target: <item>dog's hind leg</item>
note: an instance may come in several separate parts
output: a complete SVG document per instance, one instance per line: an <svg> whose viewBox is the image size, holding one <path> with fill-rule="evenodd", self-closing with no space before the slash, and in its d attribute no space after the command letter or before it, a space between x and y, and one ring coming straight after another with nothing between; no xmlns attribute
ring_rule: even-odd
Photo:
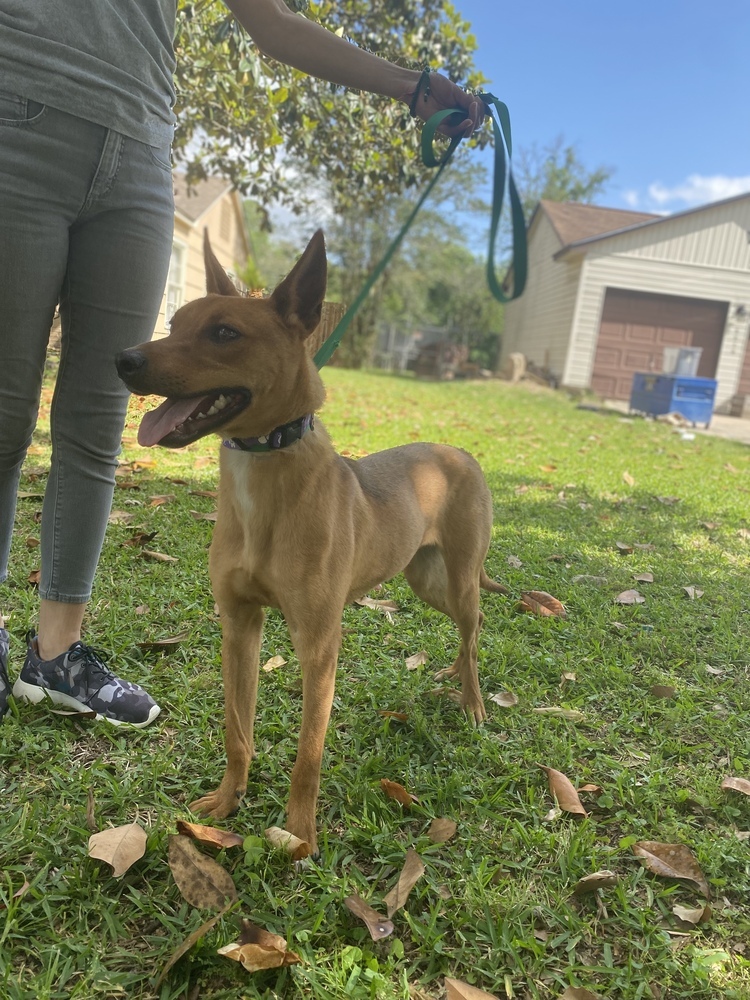
<svg viewBox="0 0 750 1000"><path fill-rule="evenodd" d="M303 694L302 719L299 736L297 757L292 772L290 794L287 811L287 830L310 844L313 853L317 853L316 811L320 782L320 773L326 733L334 694L336 669L341 638L341 616L343 612L343 601L340 608L333 597L332 605L336 605L336 617L331 616L331 609L307 608L303 620L297 621L284 609L295 650L301 666Z"/></svg>
<svg viewBox="0 0 750 1000"><path fill-rule="evenodd" d="M264 614L260 605L239 601L231 601L221 606L222 630L222 670L224 689L227 765L222 781L216 790L192 803L190 808L195 812L216 818L223 818L237 810L246 790L250 762L253 755L253 733L257 694L260 650Z"/></svg>

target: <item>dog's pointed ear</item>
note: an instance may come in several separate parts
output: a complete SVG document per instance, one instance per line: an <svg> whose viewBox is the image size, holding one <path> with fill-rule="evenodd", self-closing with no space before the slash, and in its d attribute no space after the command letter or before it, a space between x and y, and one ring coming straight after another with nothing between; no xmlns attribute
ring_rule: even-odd
<svg viewBox="0 0 750 1000"><path fill-rule="evenodd" d="M239 293L212 251L207 227L204 231L204 259L206 275L206 285L207 293L238 296Z"/></svg>
<svg viewBox="0 0 750 1000"><path fill-rule="evenodd" d="M327 273L327 264L324 238L322 230L318 230L313 236L304 252L288 275L274 291L270 300L272 304L285 323L299 328L303 339L310 335L319 324L326 289Z"/></svg>

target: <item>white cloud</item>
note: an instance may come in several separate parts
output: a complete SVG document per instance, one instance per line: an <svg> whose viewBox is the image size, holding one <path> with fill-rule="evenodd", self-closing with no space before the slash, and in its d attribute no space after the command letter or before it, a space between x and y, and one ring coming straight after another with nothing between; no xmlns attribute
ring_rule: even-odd
<svg viewBox="0 0 750 1000"><path fill-rule="evenodd" d="M660 182L652 183L648 189L649 200L656 206L662 209L669 205L674 211L684 207L691 207L736 196L750 191L750 175L742 177L730 177L718 175L708 177L693 173L684 181L673 187L668 187ZM626 201L631 204L627 197L633 192L626 192L624 196Z"/></svg>
<svg viewBox="0 0 750 1000"><path fill-rule="evenodd" d="M627 190L622 193L622 198L629 208L633 209L637 209L640 201L639 191L630 189L632 190Z"/></svg>

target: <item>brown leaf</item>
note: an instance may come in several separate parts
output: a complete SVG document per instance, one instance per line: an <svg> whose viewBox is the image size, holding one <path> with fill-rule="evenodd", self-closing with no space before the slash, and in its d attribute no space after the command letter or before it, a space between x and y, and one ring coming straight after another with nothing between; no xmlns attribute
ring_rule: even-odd
<svg viewBox="0 0 750 1000"><path fill-rule="evenodd" d="M190 513L193 518L197 520L204 520L212 522L216 522L218 516L217 512L206 513L193 510L190 510Z"/></svg>
<svg viewBox="0 0 750 1000"><path fill-rule="evenodd" d="M179 834L217 848L222 849L243 845L244 839L241 835L206 825L194 823L178 819L176 825Z"/></svg>
<svg viewBox="0 0 750 1000"><path fill-rule="evenodd" d="M620 604L629 605L645 603L645 598L636 590L632 589L621 592L618 596L614 598L614 602Z"/></svg>
<svg viewBox="0 0 750 1000"><path fill-rule="evenodd" d="M144 558L150 559L156 561L170 563L175 563L180 560L176 557L143 548L141 553Z"/></svg>
<svg viewBox="0 0 750 1000"><path fill-rule="evenodd" d="M452 839L457 830L457 825L455 821L447 818L434 818L426 834L432 843L444 843Z"/></svg>
<svg viewBox="0 0 750 1000"><path fill-rule="evenodd" d="M359 895L355 893L344 899L344 905L357 917L365 923L373 941L377 941L388 936L393 933L394 927L392 921L383 917L361 899Z"/></svg>
<svg viewBox="0 0 750 1000"><path fill-rule="evenodd" d="M585 792L586 793L599 794L603 791L602 787L596 784L591 783L587 783L582 786L578 789L579 793Z"/></svg>
<svg viewBox="0 0 750 1000"><path fill-rule="evenodd" d="M624 471L622 475L622 479L628 486L633 487L635 484L635 479L628 471Z"/></svg>
<svg viewBox="0 0 750 1000"><path fill-rule="evenodd" d="M676 689L672 686L655 684L651 686L650 691L651 695L657 698L666 699L673 699L676 694Z"/></svg>
<svg viewBox="0 0 750 1000"><path fill-rule="evenodd" d="M615 544L618 550L622 555L631 554L633 551L633 546L627 543L617 541Z"/></svg>
<svg viewBox="0 0 750 1000"><path fill-rule="evenodd" d="M253 924L247 920L243 920L240 941L219 948L217 953L240 963L250 973L272 968L277 968L300 963L301 959L297 953L287 950L287 941L279 935L273 934Z"/></svg>
<svg viewBox="0 0 750 1000"><path fill-rule="evenodd" d="M400 784L387 779L381 779L380 784L383 791L388 797L397 800L403 807L409 807L413 804L419 802L418 798L410 793Z"/></svg>
<svg viewBox="0 0 750 1000"><path fill-rule="evenodd" d="M185 630L180 633L170 637L166 637L162 639L154 640L147 640L137 643L138 647L144 650L164 649L177 645L189 636L189 630Z"/></svg>
<svg viewBox="0 0 750 1000"><path fill-rule="evenodd" d="M157 991L169 971L183 955L187 953L197 942L209 932L228 911L235 903L229 902L225 907L190 934L174 951L165 965L155 983L154 987Z"/></svg>
<svg viewBox="0 0 750 1000"><path fill-rule="evenodd" d="M572 783L565 774L552 768L539 764L538 766L547 773L548 777L550 790L556 799L560 808L567 812L585 817L588 815L582 804L578 795Z"/></svg>
<svg viewBox="0 0 750 1000"><path fill-rule="evenodd" d="M158 532L150 532L138 531L132 535L122 543L123 547L142 547L152 541L156 536Z"/></svg>
<svg viewBox="0 0 750 1000"><path fill-rule="evenodd" d="M41 569L35 569L30 572L27 578L27 582L33 586L39 586L41 575Z"/></svg>
<svg viewBox="0 0 750 1000"><path fill-rule="evenodd" d="M657 496L656 499L659 502L666 505L674 505L680 502L682 498L674 496Z"/></svg>
<svg viewBox="0 0 750 1000"><path fill-rule="evenodd" d="M175 499L175 494L169 494L165 495L161 495L151 496L149 506L156 507L161 506Z"/></svg>
<svg viewBox="0 0 750 1000"><path fill-rule="evenodd" d="M750 780L739 777L728 776L722 781L721 788L725 790L732 790L740 792L746 795L750 795Z"/></svg>
<svg viewBox="0 0 750 1000"><path fill-rule="evenodd" d="M653 574L649 572L639 574L635 574L633 578L638 582L645 583L653 583L654 579Z"/></svg>
<svg viewBox="0 0 750 1000"><path fill-rule="evenodd" d="M118 510L112 510L108 517L108 522L112 524L126 524L131 522L134 518L134 513Z"/></svg>
<svg viewBox="0 0 750 1000"><path fill-rule="evenodd" d="M30 883L28 881L24 881L23 885L11 896L11 900L22 898L20 897L24 896L30 887ZM4 901L0 900L0 910L7 909L7 905Z"/></svg>
<svg viewBox="0 0 750 1000"><path fill-rule="evenodd" d="M409 670L417 669L421 665L428 663L428 656L427 651L421 650L408 657L405 661L406 668Z"/></svg>
<svg viewBox="0 0 750 1000"><path fill-rule="evenodd" d="M720 523L711 521L704 521L700 522L700 526L710 531L720 528Z"/></svg>
<svg viewBox="0 0 750 1000"><path fill-rule="evenodd" d="M97 826L95 818L95 807L94 794L92 788L89 787L87 794L86 824L88 829L93 832L97 830Z"/></svg>
<svg viewBox="0 0 750 1000"><path fill-rule="evenodd" d="M547 592L539 591L521 592L521 604L527 606L520 609L522 610L542 616L554 616L562 618L566 618L566 612L564 607L561 602Z"/></svg>
<svg viewBox="0 0 750 1000"><path fill-rule="evenodd" d="M509 555L507 558L507 562L510 567L519 569L522 568L523 564L520 558L514 555Z"/></svg>
<svg viewBox="0 0 750 1000"><path fill-rule="evenodd" d="M144 855L146 849L147 837L143 828L137 822L118 827L107 829L93 834L88 841L88 853L90 857L104 861L112 867L112 876L119 879L131 866Z"/></svg>
<svg viewBox="0 0 750 1000"><path fill-rule="evenodd" d="M634 853L643 859L646 867L658 876L688 880L695 883L706 898L710 898L710 890L706 879L698 865L696 858L687 846L679 844L668 844L659 842L645 841L634 844L632 848Z"/></svg>
<svg viewBox="0 0 750 1000"><path fill-rule="evenodd" d="M26 548L30 550L37 548L41 544L39 539L33 536L28 536L25 541Z"/></svg>
<svg viewBox="0 0 750 1000"><path fill-rule="evenodd" d="M704 591L696 586L690 585L682 588L688 598L692 600L702 597L704 595Z"/></svg>
<svg viewBox="0 0 750 1000"><path fill-rule="evenodd" d="M712 917L712 910L709 904L695 908L686 907L676 904L671 910L681 923L696 926L706 922Z"/></svg>
<svg viewBox="0 0 750 1000"><path fill-rule="evenodd" d="M516 706L519 702L518 696L511 692L500 692L494 694L489 697L489 700L500 706L506 708Z"/></svg>
<svg viewBox="0 0 750 1000"><path fill-rule="evenodd" d="M270 827L265 830L265 837L274 848L281 850L289 854L293 861L299 861L311 855L312 851L309 843L300 839L288 831L278 827Z"/></svg>
<svg viewBox="0 0 750 1000"><path fill-rule="evenodd" d="M571 683L576 682L577 678L575 672L566 671L567 672L562 672L560 682L562 686L566 683Z"/></svg>
<svg viewBox="0 0 750 1000"><path fill-rule="evenodd" d="M43 500L45 494L38 492L17 491L17 499L36 499Z"/></svg>
<svg viewBox="0 0 750 1000"><path fill-rule="evenodd" d="M446 977L445 981L446 993L446 1000L497 1000L496 995L490 994L474 987L464 982Z"/></svg>
<svg viewBox="0 0 750 1000"><path fill-rule="evenodd" d="M619 876L608 870L601 870L584 877L577 882L573 890L573 895L581 895L601 889L606 888L610 888L618 884L619 880Z"/></svg>
<svg viewBox="0 0 750 1000"><path fill-rule="evenodd" d="M399 606L394 601L388 600L378 600L365 596L353 602L358 605L379 610L384 613L389 614L400 610Z"/></svg>
<svg viewBox="0 0 750 1000"><path fill-rule="evenodd" d="M218 498L218 490L190 490L189 495L211 498Z"/></svg>
<svg viewBox="0 0 750 1000"><path fill-rule="evenodd" d="M270 672L283 666L288 662L280 655L276 654L267 660L262 669L267 672Z"/></svg>
<svg viewBox="0 0 750 1000"><path fill-rule="evenodd" d="M559 998L559 1000L599 1000L598 995L585 988L577 987L568 987Z"/></svg>
<svg viewBox="0 0 750 1000"><path fill-rule="evenodd" d="M199 908L219 909L224 907L228 901L234 902L238 897L235 886L230 875L216 862L199 851L191 839L178 834L169 836L168 862L178 889L189 904Z"/></svg>
<svg viewBox="0 0 750 1000"><path fill-rule="evenodd" d="M140 605L134 609L134 614L138 615L150 614L150 610L149 606L145 605Z"/></svg>
<svg viewBox="0 0 750 1000"><path fill-rule="evenodd" d="M388 710L380 710L376 713L383 718L391 718L397 721L403 722L407 721L409 717L407 713Z"/></svg>
<svg viewBox="0 0 750 1000"><path fill-rule="evenodd" d="M387 908L387 918L391 918L394 913L405 905L410 891L425 871L425 867L416 851L411 848L407 851L404 865L400 874L396 886L383 898Z"/></svg>

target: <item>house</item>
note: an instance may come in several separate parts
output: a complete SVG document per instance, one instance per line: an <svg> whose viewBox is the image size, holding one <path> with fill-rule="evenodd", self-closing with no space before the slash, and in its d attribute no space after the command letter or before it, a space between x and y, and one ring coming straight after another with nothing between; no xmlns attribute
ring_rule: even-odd
<svg viewBox="0 0 750 1000"><path fill-rule="evenodd" d="M503 358L516 351L553 373L564 386L587 388L605 398L628 399L634 371L662 371L664 346L690 346L703 348L698 375L718 379L717 402L727 408L734 395L750 394L750 193L670 215L662 216L574 203L539 202L528 226L529 274L525 293L506 307Z"/></svg>
<svg viewBox="0 0 750 1000"><path fill-rule="evenodd" d="M211 176L188 188L184 175L173 172L175 211L173 246L166 288L155 331L155 337L166 335L170 318L182 304L205 294L205 274L203 260L203 239L204 227L208 229L213 251L222 265L231 273L243 266L250 252L241 197L228 180Z"/></svg>

